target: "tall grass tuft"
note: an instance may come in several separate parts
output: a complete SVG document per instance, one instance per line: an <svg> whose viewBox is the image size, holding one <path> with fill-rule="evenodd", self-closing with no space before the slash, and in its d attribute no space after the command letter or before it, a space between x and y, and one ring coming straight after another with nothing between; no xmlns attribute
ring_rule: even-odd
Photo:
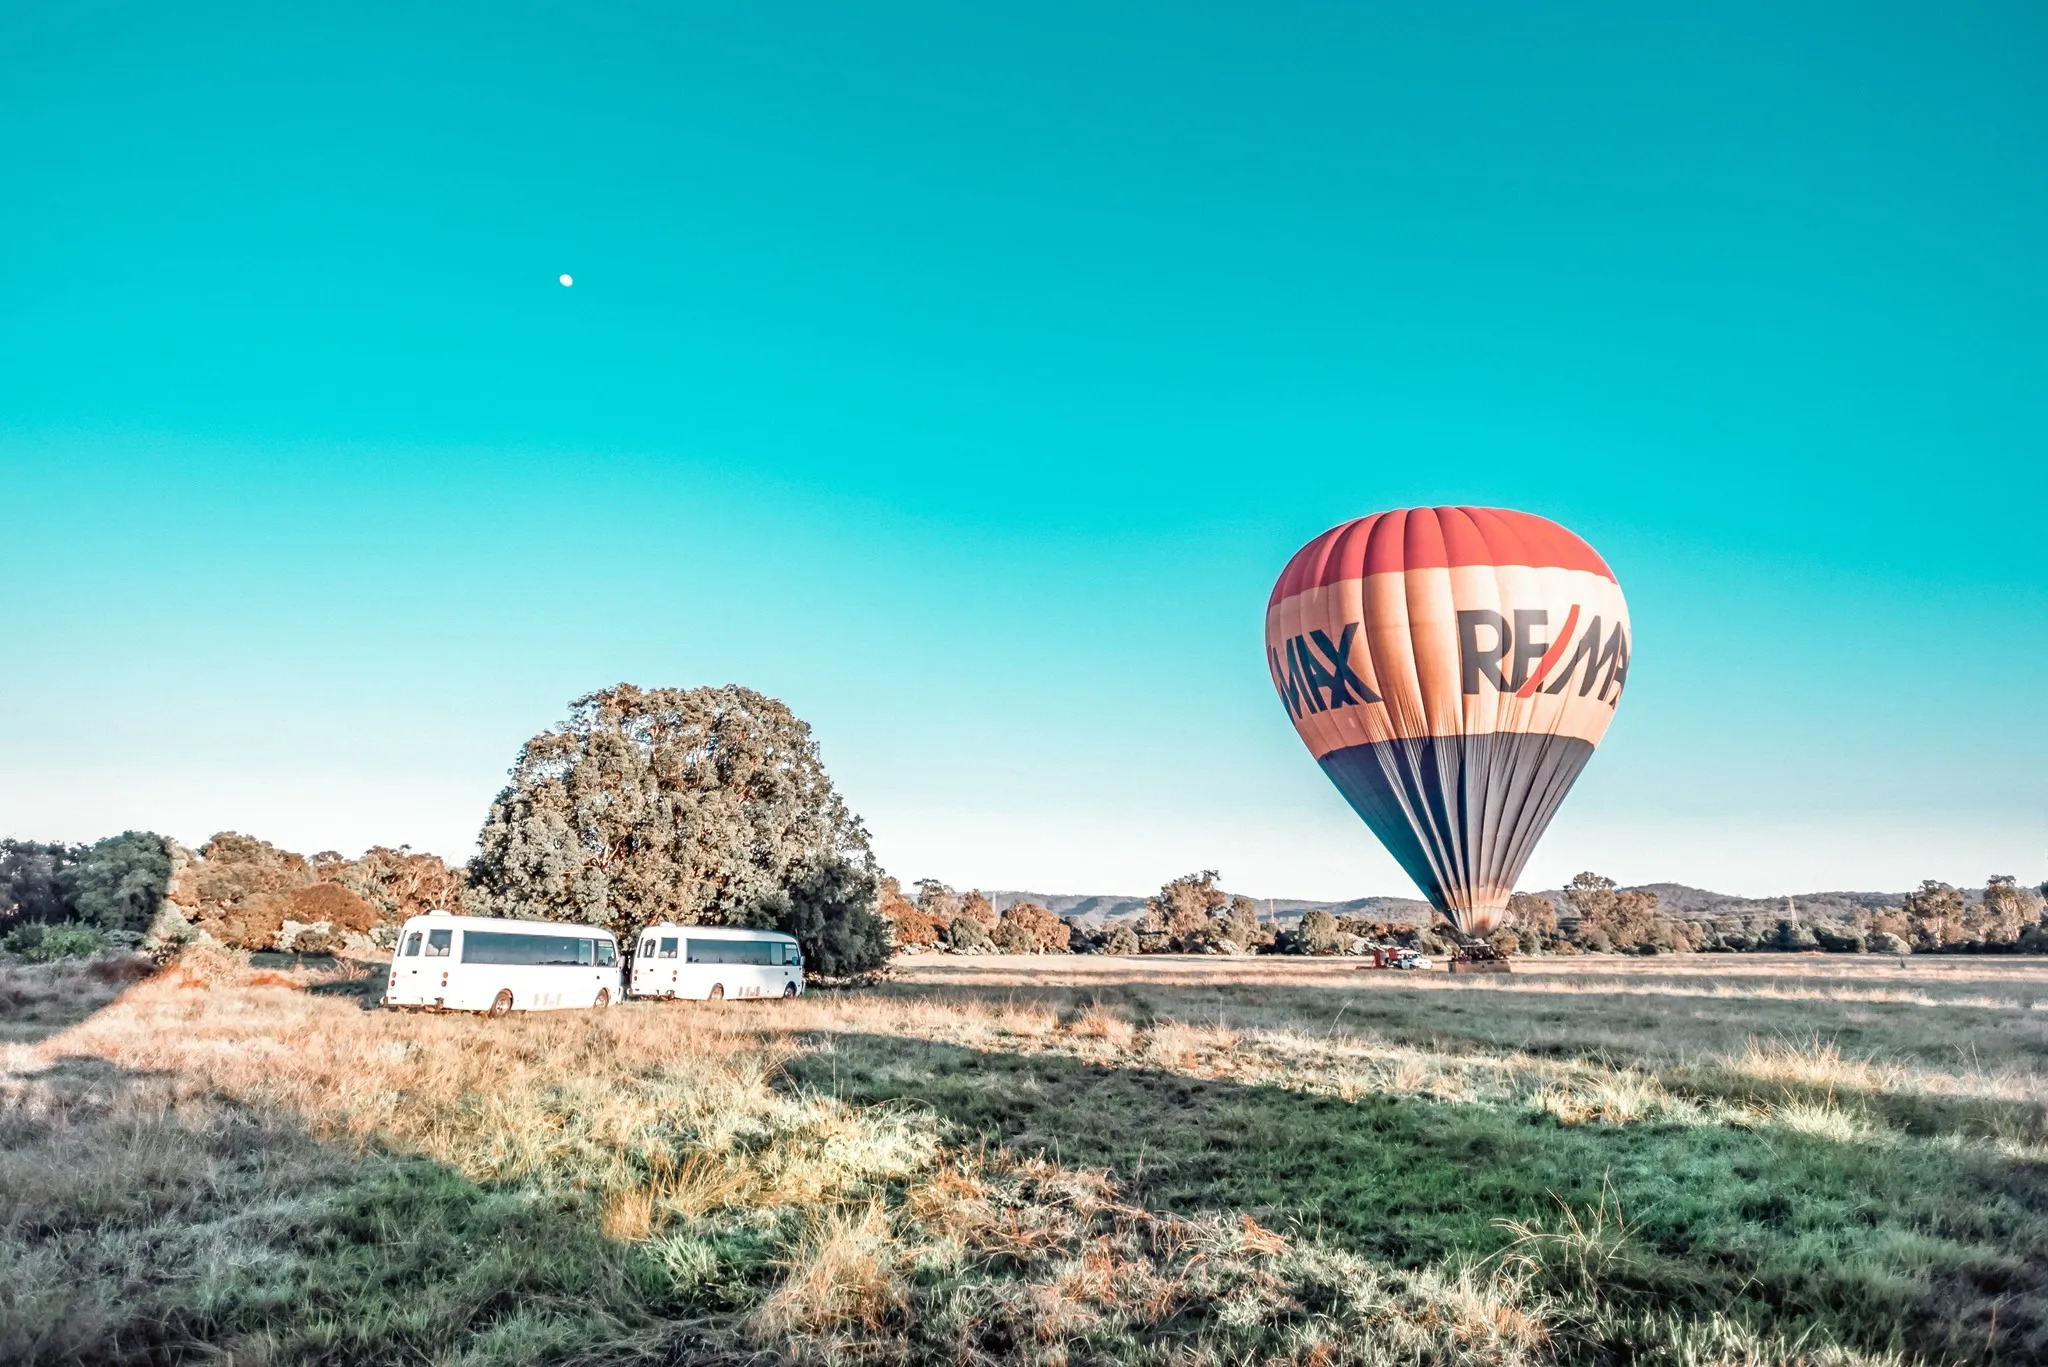
<svg viewBox="0 0 2048 1367"><path fill-rule="evenodd" d="M1554 1196L1560 1214L1550 1219L1499 1220L1496 1224L1512 1238L1493 1258L1504 1274L1583 1304L1597 1304L1611 1296L1617 1283L1634 1268L1633 1240L1642 1227L1625 1216L1609 1182L1603 1180L1598 1200L1590 1206L1576 1206Z"/></svg>

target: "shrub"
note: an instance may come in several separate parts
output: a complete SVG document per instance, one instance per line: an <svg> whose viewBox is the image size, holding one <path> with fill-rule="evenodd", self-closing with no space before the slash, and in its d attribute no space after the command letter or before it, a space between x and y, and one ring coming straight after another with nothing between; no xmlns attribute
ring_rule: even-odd
<svg viewBox="0 0 2048 1367"><path fill-rule="evenodd" d="M379 923L380 918L376 908L351 890L336 883L321 883L308 887L295 889L288 895L291 919L309 923L326 922L339 930L367 933Z"/></svg>
<svg viewBox="0 0 2048 1367"><path fill-rule="evenodd" d="M778 928L798 939L807 970L827 978L851 977L876 971L886 963L889 953L889 923L875 912L877 885L873 873L840 856L830 856L812 863L793 882L782 897L777 919Z"/></svg>
<svg viewBox="0 0 2048 1367"><path fill-rule="evenodd" d="M999 916L991 900L979 889L968 892L961 900L961 913L973 919L985 930L993 934L999 923Z"/></svg>
<svg viewBox="0 0 2048 1367"><path fill-rule="evenodd" d="M1140 952L1140 944L1136 934L1128 925L1116 924L1109 927L1098 940L1098 952L1113 955L1134 955Z"/></svg>
<svg viewBox="0 0 2048 1367"><path fill-rule="evenodd" d="M292 942L292 951L301 954L331 954L339 952L344 946L344 937L331 927L313 926L299 932Z"/></svg>
<svg viewBox="0 0 2048 1367"><path fill-rule="evenodd" d="M200 922L200 928L230 948L250 950L267 950L275 945L291 907L289 896L279 893L259 893L222 908Z"/></svg>
<svg viewBox="0 0 2048 1367"><path fill-rule="evenodd" d="M948 944L952 951L959 954L986 954L995 952L996 946L988 931L976 920L970 916L962 914L954 917L948 928Z"/></svg>
<svg viewBox="0 0 2048 1367"><path fill-rule="evenodd" d="M927 914L902 894L900 885L894 877L884 877L878 881L878 912L893 925L893 944L899 947L932 947L938 943L944 923L936 918Z"/></svg>
<svg viewBox="0 0 2048 1367"><path fill-rule="evenodd" d="M1341 947L1340 929L1335 918L1323 910L1311 910L1303 916L1299 928L1300 953L1314 955L1336 954Z"/></svg>
<svg viewBox="0 0 2048 1367"><path fill-rule="evenodd" d="M322 883L336 883L364 900L372 909L379 923L398 925L411 916L437 909L464 910L466 877L462 867L449 868L438 855L412 852L408 846L373 846L357 859L344 861L338 853L326 852L313 856L313 870Z"/></svg>
<svg viewBox="0 0 2048 1367"><path fill-rule="evenodd" d="M1781 919L1767 948L1781 952L1812 952L1820 949L1821 945L1812 928L1787 919Z"/></svg>
<svg viewBox="0 0 2048 1367"><path fill-rule="evenodd" d="M998 926L993 937L994 946L1000 952L1007 954L1029 954L1039 952L1040 946L1028 928L1016 921L1005 919Z"/></svg>
<svg viewBox="0 0 2048 1367"><path fill-rule="evenodd" d="M1817 925L1812 928L1812 933L1822 950L1835 953L1861 953L1867 949L1866 937L1852 927L1834 927Z"/></svg>
<svg viewBox="0 0 2048 1367"><path fill-rule="evenodd" d="M316 881L304 857L237 832L216 833L200 850L201 858L188 877L181 874L173 890L199 928L229 946L262 951L273 947L285 920L293 916L289 894Z"/></svg>
<svg viewBox="0 0 2048 1367"><path fill-rule="evenodd" d="M46 963L64 959L89 957L101 951L104 942L101 933L93 927L75 923L60 923L53 925L33 923L17 927L0 942L0 947L31 962Z"/></svg>
<svg viewBox="0 0 2048 1367"><path fill-rule="evenodd" d="M1030 949L1021 952L1066 953L1071 947L1071 931L1067 925L1045 907L1028 901L1011 906L1003 915L1002 926L1017 926L1030 941ZM999 927L996 941L1002 944L1002 933Z"/></svg>

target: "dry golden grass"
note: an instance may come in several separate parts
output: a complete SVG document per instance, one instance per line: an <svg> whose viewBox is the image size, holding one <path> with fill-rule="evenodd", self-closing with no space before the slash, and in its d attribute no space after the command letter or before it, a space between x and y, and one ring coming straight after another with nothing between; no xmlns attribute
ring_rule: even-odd
<svg viewBox="0 0 2048 1367"><path fill-rule="evenodd" d="M48 1362L228 1351L280 1360L567 1361L580 1340L637 1355L896 1361L1536 1362L1542 1360L1877 1361L1904 1349L1942 1360L2021 1361L2048 1344L2048 1222L2024 1193L2048 1160L2048 971L2022 959L1955 966L1788 958L1533 961L1506 979L1362 972L1343 960L909 959L883 989L768 1004L654 1004L493 1020L371 1010L382 972L250 969L232 956L194 953L145 983L0 973L11 1038L0 1083L10 1221L0 1248L1 1357ZM432 1316L376 1290L348 1232L368 1228L417 1284L455 1288ZM432 1246L389 1251L422 1182L470 1263L458 1276ZM164 1263L162 1230L205 1223L183 1191L256 1209Z"/></svg>

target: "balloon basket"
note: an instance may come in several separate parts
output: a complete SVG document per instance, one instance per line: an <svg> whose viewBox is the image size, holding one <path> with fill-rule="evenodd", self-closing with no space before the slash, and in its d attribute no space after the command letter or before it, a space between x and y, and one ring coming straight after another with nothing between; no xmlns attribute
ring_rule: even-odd
<svg viewBox="0 0 2048 1367"><path fill-rule="evenodd" d="M1484 973L1503 974L1512 972L1509 961L1501 958L1493 959L1453 959L1448 965L1449 971L1455 974L1465 974Z"/></svg>

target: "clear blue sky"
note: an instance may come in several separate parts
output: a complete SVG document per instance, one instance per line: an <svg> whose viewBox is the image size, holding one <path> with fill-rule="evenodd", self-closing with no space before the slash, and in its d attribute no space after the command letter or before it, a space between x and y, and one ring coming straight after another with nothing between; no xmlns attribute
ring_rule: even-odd
<svg viewBox="0 0 2048 1367"><path fill-rule="evenodd" d="M1261 895L1336 896L1409 890L1294 738L1261 661L1264 597L1295 547L1342 518L1421 501L1515 505L1562 520L1606 554L1631 598L1638 649L1621 715L1524 881L1549 884L1583 867L1751 893L2048 874L2048 83L2048 18L2031 5L1534 6L127 5L16 1L0 18L0 833L77 839L142 825L192 840L235 827L305 850L404 841L462 858L521 741L597 686L747 682L813 721L827 762L896 874L1053 891L1139 891L1194 866Z"/></svg>

